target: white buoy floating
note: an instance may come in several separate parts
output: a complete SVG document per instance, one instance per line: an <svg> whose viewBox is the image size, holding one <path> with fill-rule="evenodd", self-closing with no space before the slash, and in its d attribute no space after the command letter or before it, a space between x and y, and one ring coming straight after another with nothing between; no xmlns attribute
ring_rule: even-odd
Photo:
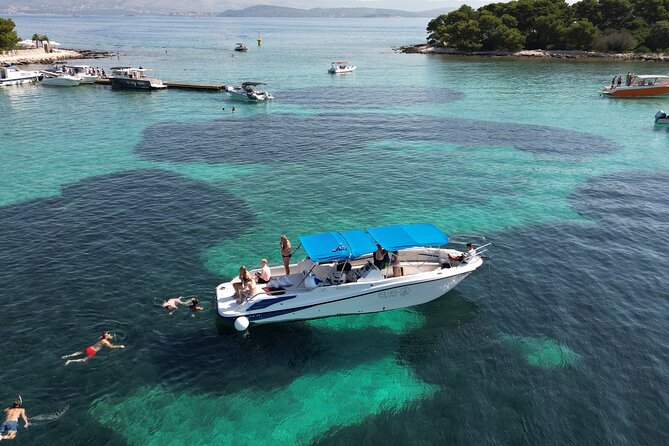
<svg viewBox="0 0 669 446"><path fill-rule="evenodd" d="M244 331L248 328L249 324L250 323L248 318L243 316L242 316L235 319L234 326L236 330L240 331Z"/></svg>

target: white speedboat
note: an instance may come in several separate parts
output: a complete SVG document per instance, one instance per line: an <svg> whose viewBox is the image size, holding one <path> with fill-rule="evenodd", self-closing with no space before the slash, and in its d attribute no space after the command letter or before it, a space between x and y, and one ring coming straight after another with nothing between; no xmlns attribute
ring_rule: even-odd
<svg viewBox="0 0 669 446"><path fill-rule="evenodd" d="M248 51L248 49L246 45L242 43L237 43L235 48L233 49L236 51L240 52L244 52Z"/></svg>
<svg viewBox="0 0 669 446"><path fill-rule="evenodd" d="M228 86L226 88L226 92L230 94L232 98L248 101L254 101L252 102L271 100L275 98L268 92L255 89L255 87L266 84L258 82L244 82L240 87Z"/></svg>
<svg viewBox="0 0 669 446"><path fill-rule="evenodd" d="M355 70L356 70L356 66L350 65L346 62L336 61L338 62L332 62L331 66L328 72L332 74L338 74L351 72Z"/></svg>
<svg viewBox="0 0 669 446"><path fill-rule="evenodd" d="M0 66L0 86L11 85L17 85L25 83L33 83L38 81L42 76L41 72L21 70L12 65L8 65L4 66Z"/></svg>
<svg viewBox="0 0 669 446"><path fill-rule="evenodd" d="M125 89L148 90L165 89L166 85L159 79L155 78L146 77L145 73L150 70L142 68L124 67L112 67L110 76L108 76L112 87Z"/></svg>
<svg viewBox="0 0 669 446"><path fill-rule="evenodd" d="M65 73L57 73L49 71L42 71L43 76L42 83L43 85L54 86L67 86L65 87L78 86L81 82L81 78L77 76L73 76Z"/></svg>
<svg viewBox="0 0 669 446"><path fill-rule="evenodd" d="M235 328L243 332L251 322L259 324L378 312L407 307L431 301L443 295L483 264L481 255L490 244L484 244L465 253L446 247L449 238L433 224L406 224L343 232L330 232L300 237L301 245L307 257L299 263L290 266L290 275L285 275L284 266L271 267L272 278L267 285L258 285L256 294L238 304L235 295L235 286L240 283L239 277L218 286L215 291L217 311L224 320L234 324ZM396 256L391 265L374 265L373 254L379 246ZM252 278L258 270L250 271Z"/></svg>
<svg viewBox="0 0 669 446"><path fill-rule="evenodd" d="M655 114L655 123L656 125L665 126L669 126L669 117L662 109Z"/></svg>
<svg viewBox="0 0 669 446"><path fill-rule="evenodd" d="M93 84L98 78L94 68L87 65L78 65L66 64L65 69L69 71L69 74L80 77L81 79L81 84Z"/></svg>

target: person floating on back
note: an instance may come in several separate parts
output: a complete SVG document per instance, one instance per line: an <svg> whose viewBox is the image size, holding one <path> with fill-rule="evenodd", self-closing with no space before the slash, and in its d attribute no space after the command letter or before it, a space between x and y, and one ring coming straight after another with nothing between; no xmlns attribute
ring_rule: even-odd
<svg viewBox="0 0 669 446"><path fill-rule="evenodd" d="M184 298L181 296L177 298L171 298L166 301L162 303L162 307L169 311L171 311L176 310L178 305L185 305L189 304L189 302L185 302L180 299Z"/></svg>
<svg viewBox="0 0 669 446"><path fill-rule="evenodd" d="M114 348L125 348L125 345L115 345L110 342L113 336L109 331L105 331L99 339L92 345L81 351L76 352L71 354L62 356L63 359L79 355L85 355L85 358L66 360L65 365L75 362L85 362L94 357L97 353L102 347Z"/></svg>
<svg viewBox="0 0 669 446"><path fill-rule="evenodd" d="M6 415L5 420L0 427L0 440L12 440L17 436L19 416L24 420L25 428L29 428L29 422L27 418L25 409L22 406L22 402L20 399L13 402L12 406L5 409L4 411Z"/></svg>

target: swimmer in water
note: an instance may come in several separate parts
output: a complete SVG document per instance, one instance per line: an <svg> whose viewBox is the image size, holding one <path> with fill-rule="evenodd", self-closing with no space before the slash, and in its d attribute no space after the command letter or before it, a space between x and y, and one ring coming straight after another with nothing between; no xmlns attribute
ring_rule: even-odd
<svg viewBox="0 0 669 446"><path fill-rule="evenodd" d="M114 337L109 331L105 331L99 339L92 345L88 347L84 350L80 351L67 355L62 356L63 359L79 355L85 355L84 358L68 360L65 363L65 365L75 362L85 362L87 361L97 354L97 352L103 347L114 348L125 348L125 345L114 345L109 341Z"/></svg>
<svg viewBox="0 0 669 446"><path fill-rule="evenodd" d="M162 307L169 311L171 311L176 310L178 305L187 305L188 303L181 300L183 297L181 296L177 298L172 298L162 303Z"/></svg>
<svg viewBox="0 0 669 446"><path fill-rule="evenodd" d="M6 415L5 420L0 426L0 440L12 440L17 436L19 416L23 419L25 428L28 428L30 424L27 418L25 410L22 406L22 402L19 396L19 400L14 401L11 407L6 408L4 411Z"/></svg>
<svg viewBox="0 0 669 446"><path fill-rule="evenodd" d="M204 308L200 306L198 306L199 302L200 301L196 298L198 297L193 297L190 302L189 307L192 311L202 311Z"/></svg>

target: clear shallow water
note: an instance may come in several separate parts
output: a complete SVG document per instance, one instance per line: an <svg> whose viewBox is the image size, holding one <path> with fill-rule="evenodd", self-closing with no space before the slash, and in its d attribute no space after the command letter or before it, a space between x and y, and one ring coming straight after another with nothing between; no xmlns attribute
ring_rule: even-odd
<svg viewBox="0 0 669 446"><path fill-rule="evenodd" d="M229 102L224 94L170 91L147 94L114 91L102 86L61 89L33 86L0 90L0 284L0 335L6 342L0 361L3 403L22 393L30 415L39 415L34 427L19 434L25 444L228 444L235 441L275 444L423 443L428 444L664 444L669 442L669 328L667 314L668 131L652 127L652 116L667 100L619 101L598 98L595 91L615 73L667 72L667 65L443 58L395 54L389 48L423 39L423 20L337 20L38 17L13 17L22 38L39 32L72 47L119 50L119 58L92 62L105 68L125 63L153 68L165 80L235 83L250 79L265 81L278 100L262 106ZM290 235L409 221L435 222L448 232L482 232L495 242L491 264L435 302L404 311L252 328L249 338L217 329L213 312L164 314L158 303L170 295L201 295L209 311L211 290L243 264L256 264L262 256L278 262L278 234ZM63 367L60 355L86 347L104 328L117 332L127 349L102 352L88 364ZM324 73L333 59L345 59L360 67L353 75L334 77ZM265 43L240 56L231 51L237 41L252 43L260 31Z"/></svg>

